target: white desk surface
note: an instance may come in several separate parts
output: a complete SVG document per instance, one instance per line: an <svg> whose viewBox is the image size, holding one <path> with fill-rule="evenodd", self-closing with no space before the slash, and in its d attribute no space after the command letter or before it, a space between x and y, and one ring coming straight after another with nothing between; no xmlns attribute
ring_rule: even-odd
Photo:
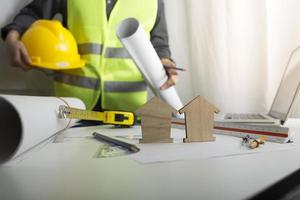
<svg viewBox="0 0 300 200"><path fill-rule="evenodd" d="M80 139L62 143L49 143L43 147L36 150L31 156L12 167L4 166L0 167L0 200L42 200L46 199L61 200L88 200L92 199L115 200L121 200L186 199L206 199L244 199L251 196L274 183L287 175L300 168L300 120L290 119L287 124L296 134L295 140L296 148L289 150L218 158L178 161L150 164L140 164L126 156L111 158L92 158L99 145L97 141L88 139L82 140ZM92 133L94 129L100 131L101 127L71 129L66 132L87 132Z"/></svg>

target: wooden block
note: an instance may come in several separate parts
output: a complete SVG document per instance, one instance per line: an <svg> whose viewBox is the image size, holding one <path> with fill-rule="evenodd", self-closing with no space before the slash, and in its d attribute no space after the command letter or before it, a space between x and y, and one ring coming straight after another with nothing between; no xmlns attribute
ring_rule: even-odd
<svg viewBox="0 0 300 200"><path fill-rule="evenodd" d="M173 143L173 139L172 138L168 138L166 139L141 139L140 138L139 143Z"/></svg>
<svg viewBox="0 0 300 200"><path fill-rule="evenodd" d="M217 139L214 137L210 137L212 138L206 138L196 139L184 138L183 141L184 143L199 142L209 142L214 141Z"/></svg>

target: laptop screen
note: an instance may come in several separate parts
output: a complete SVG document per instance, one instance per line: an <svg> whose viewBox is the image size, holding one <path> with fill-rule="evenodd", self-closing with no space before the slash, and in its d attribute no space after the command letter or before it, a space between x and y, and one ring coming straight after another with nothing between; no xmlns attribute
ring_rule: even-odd
<svg viewBox="0 0 300 200"><path fill-rule="evenodd" d="M271 108L269 114L271 116L279 119L283 122L287 119L288 115L293 103L295 100L297 96L300 85L300 47L299 47L293 51L290 57L289 61L282 78L280 85L278 89Z"/></svg>

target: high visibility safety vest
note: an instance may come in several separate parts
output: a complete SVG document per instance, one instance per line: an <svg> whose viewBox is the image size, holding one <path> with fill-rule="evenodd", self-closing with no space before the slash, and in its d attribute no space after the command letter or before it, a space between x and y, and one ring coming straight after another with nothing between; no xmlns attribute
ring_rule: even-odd
<svg viewBox="0 0 300 200"><path fill-rule="evenodd" d="M106 0L68 0L68 27L74 36L78 44L79 53L87 62L86 66L80 69L63 71L57 74L55 78L55 90L57 96L79 97L86 105L87 109L92 109L96 104L100 96L101 98L102 109L117 110L134 111L147 101L147 86L141 74L125 49L117 37L115 32L118 24L123 20L130 17L136 18L144 29L149 35L156 21L158 5L158 0L118 0L115 5L110 15L109 21L107 20L106 7Z"/></svg>

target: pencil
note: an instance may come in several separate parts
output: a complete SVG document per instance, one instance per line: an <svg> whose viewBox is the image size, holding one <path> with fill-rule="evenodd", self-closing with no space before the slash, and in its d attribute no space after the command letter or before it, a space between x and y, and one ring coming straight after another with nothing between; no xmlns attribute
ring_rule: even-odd
<svg viewBox="0 0 300 200"><path fill-rule="evenodd" d="M115 139L111 137L106 136L102 134L95 132L93 133L93 137L97 139L98 140L100 140L110 143L123 147L129 150L130 151L134 152L138 152L140 149L136 146L133 144L128 143Z"/></svg>
<svg viewBox="0 0 300 200"><path fill-rule="evenodd" d="M164 65L164 68L167 69L173 69L181 71L186 71L186 69L177 67L172 67Z"/></svg>

